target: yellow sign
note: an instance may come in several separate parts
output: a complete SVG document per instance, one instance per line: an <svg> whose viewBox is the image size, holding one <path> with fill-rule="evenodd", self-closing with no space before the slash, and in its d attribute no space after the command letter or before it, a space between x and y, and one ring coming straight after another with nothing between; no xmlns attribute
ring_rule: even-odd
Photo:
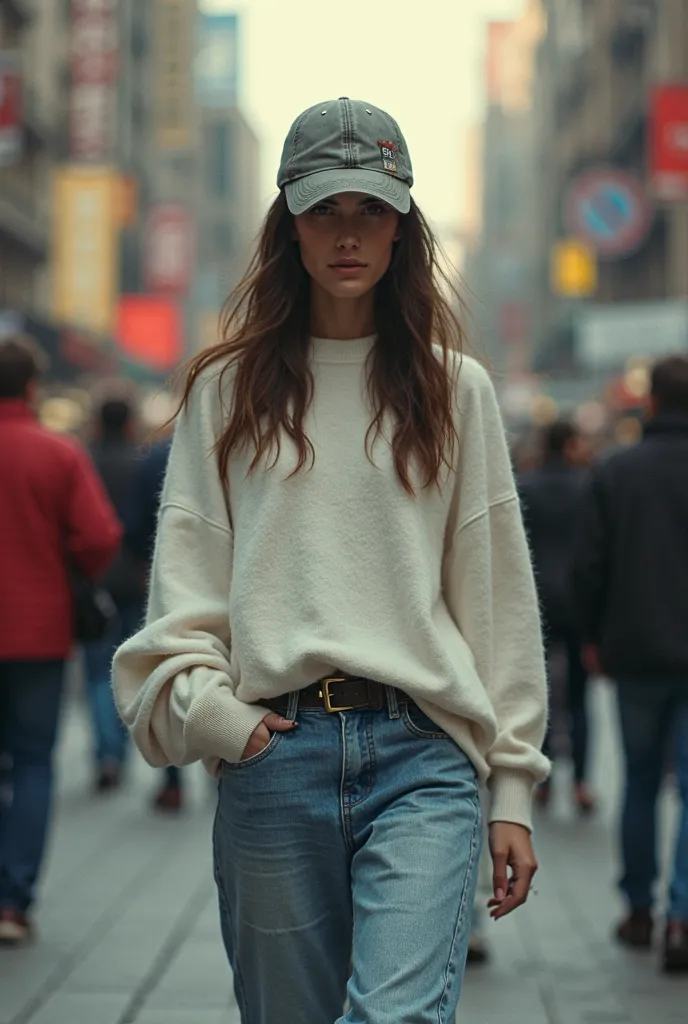
<svg viewBox="0 0 688 1024"><path fill-rule="evenodd" d="M153 46L154 102L157 141L160 148L166 150L188 149L193 143L193 81L195 24L198 6L195 0L155 0Z"/></svg>
<svg viewBox="0 0 688 1024"><path fill-rule="evenodd" d="M54 171L52 205L53 214L52 251L52 310L56 319L100 334L110 334L113 328L118 286L117 172L113 168L84 165L62 165Z"/></svg>
<svg viewBox="0 0 688 1024"><path fill-rule="evenodd" d="M594 251L584 243L574 239L565 239L554 244L551 257L551 286L553 291L562 297L581 298L593 295L597 288L597 265Z"/></svg>

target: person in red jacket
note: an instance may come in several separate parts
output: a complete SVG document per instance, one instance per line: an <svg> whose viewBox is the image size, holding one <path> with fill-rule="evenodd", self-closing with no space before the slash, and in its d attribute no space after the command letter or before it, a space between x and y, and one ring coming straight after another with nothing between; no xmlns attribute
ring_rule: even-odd
<svg viewBox="0 0 688 1024"><path fill-rule="evenodd" d="M87 454L74 440L51 434L40 425L32 411L42 355L29 338L13 337L0 340L0 613L0 751L10 756L11 803L0 808L0 942L15 944L31 938L32 930L27 913L32 904L46 839L52 792L52 765L65 663L73 647L73 604L67 565L72 564L88 578L100 576L118 550L122 529Z"/></svg>

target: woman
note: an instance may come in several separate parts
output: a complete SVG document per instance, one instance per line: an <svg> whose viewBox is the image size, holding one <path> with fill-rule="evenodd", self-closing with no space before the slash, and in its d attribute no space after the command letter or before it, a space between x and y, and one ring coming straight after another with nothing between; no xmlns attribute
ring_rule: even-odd
<svg viewBox="0 0 688 1024"><path fill-rule="evenodd" d="M434 239L408 192L413 178L405 141L392 117L376 107L342 98L306 110L289 130L278 178L280 193L267 215L254 263L225 319L225 341L192 362L166 477L146 628L119 651L114 668L119 707L147 761L183 765L203 757L221 781L213 844L223 933L244 1024L451 1021L458 1002L480 851L479 778L492 780L493 917L499 919L525 901L536 866L529 833L531 792L548 765L539 751L546 718L546 692L536 596L514 483L494 393L486 372L459 352L463 331L438 287Z"/></svg>

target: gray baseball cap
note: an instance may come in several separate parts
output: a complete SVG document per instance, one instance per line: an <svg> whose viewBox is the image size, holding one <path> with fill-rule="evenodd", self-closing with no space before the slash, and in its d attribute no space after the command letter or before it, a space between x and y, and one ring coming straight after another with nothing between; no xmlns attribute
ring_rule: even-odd
<svg viewBox="0 0 688 1024"><path fill-rule="evenodd" d="M412 167L405 140L395 120L386 112L370 104L341 97L311 107L302 113L291 126L285 142L277 180L278 188L284 189L289 210L294 215L301 214L323 199L341 192L362 192L384 201L404 215L410 208L410 187L413 183Z"/></svg>

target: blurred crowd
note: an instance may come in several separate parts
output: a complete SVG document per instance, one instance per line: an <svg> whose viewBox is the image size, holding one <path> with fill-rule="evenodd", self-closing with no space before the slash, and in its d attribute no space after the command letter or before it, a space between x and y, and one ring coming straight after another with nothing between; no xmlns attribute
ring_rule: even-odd
<svg viewBox="0 0 688 1024"><path fill-rule="evenodd" d="M604 448L592 445L571 420L559 419L540 430L536 444L514 447L514 462L539 592L551 682L552 712L544 750L554 761L567 756L573 764L571 800L582 815L594 815L597 801L589 778L587 690L590 678L604 676L614 681L626 772L620 831L621 888L629 911L616 928L616 940L633 949L651 949L658 926L656 811L660 789L667 774L674 775L681 802L674 866L661 939L664 970L688 972L688 358L678 355L655 364L641 435L634 443ZM89 435L80 439L48 430L35 416L42 360L31 338L11 337L0 342L0 761L0 942L13 945L32 937L31 917L50 818L53 758L66 666L76 643L82 647L85 689L93 736L93 789L103 795L126 783L129 742L113 699L109 670L115 649L135 631L145 614L146 589L154 545L158 503L169 449L169 427L146 441L135 394L121 386L106 391L97 403ZM183 809L183 774L172 766L165 771L151 802L158 811L173 813ZM489 955L477 916L469 960L482 961ZM550 804L550 783L540 786L535 799L544 813Z"/></svg>

